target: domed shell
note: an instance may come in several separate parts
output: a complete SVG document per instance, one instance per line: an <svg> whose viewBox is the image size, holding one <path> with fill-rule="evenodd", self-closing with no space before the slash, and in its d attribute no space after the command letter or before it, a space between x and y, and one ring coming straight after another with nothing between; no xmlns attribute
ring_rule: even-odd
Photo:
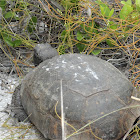
<svg viewBox="0 0 140 140"><path fill-rule="evenodd" d="M112 112L125 107L130 104L131 100L130 96L131 96L133 91L133 87L123 74L111 64L99 58L92 56L81 54L66 54L61 56L57 56L51 59L47 60L42 63L26 76L23 81L21 87L21 97L23 106L28 115L30 119L43 134L45 138L61 140L61 121L58 115L61 116L60 81L62 80L63 93L64 111L66 124L67 134L68 136L74 132L90 122L97 120L86 127L79 132L87 130L85 131L87 132L76 135L70 137L69 140L87 140L91 140L96 139L93 134L103 139L109 139L114 140L121 137L128 129L136 117L128 110L124 110L111 113ZM111 114L106 116L109 112ZM134 119L129 120L130 117Z"/></svg>

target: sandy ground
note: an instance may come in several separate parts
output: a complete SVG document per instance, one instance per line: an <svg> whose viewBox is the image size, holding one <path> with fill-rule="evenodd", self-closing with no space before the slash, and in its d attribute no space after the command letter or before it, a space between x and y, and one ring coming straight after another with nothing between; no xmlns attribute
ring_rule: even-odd
<svg viewBox="0 0 140 140"><path fill-rule="evenodd" d="M32 124L28 123L21 123L17 122L17 120L11 117L10 116L10 110L6 109L8 104L12 103L11 102L12 94L15 88L18 84L18 78L16 78L9 76L5 74L0 73L0 140L9 140L22 139L38 140L42 140L42 139L38 131L34 128Z"/></svg>

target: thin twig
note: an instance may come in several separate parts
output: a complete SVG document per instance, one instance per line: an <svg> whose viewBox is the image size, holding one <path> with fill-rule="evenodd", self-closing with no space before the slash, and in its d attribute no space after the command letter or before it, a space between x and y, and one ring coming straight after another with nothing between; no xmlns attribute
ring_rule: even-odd
<svg viewBox="0 0 140 140"><path fill-rule="evenodd" d="M61 118L62 131L62 140L66 140L65 129L65 122L64 124L65 117L64 119L65 115L64 117L63 103L63 93L62 84L62 80L60 80L60 85L61 89L60 93L61 91L61 116L62 120Z"/></svg>
<svg viewBox="0 0 140 140"><path fill-rule="evenodd" d="M132 96L131 95L131 99L133 99L137 101L140 101L140 98L139 98Z"/></svg>
<svg viewBox="0 0 140 140"><path fill-rule="evenodd" d="M139 121L134 125L133 125L125 135L123 138L123 140L127 140L126 139L130 133L140 122Z"/></svg>

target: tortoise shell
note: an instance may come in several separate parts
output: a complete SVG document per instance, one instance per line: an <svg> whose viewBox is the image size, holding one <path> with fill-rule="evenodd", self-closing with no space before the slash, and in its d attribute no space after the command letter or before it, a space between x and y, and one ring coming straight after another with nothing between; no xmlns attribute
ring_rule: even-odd
<svg viewBox="0 0 140 140"><path fill-rule="evenodd" d="M41 131L45 138L61 140L62 139L61 130L61 104L60 95L61 91L60 89L61 85L60 82L62 79L63 99L63 103L65 119L65 124L66 134L69 140L93 140L98 137L102 139L110 140L114 140L118 139L124 135L124 134L132 124L137 117L132 113L130 109L120 110L121 108L126 107L132 102L130 97L133 93L133 87L127 78L116 68L111 64L99 58L92 56L81 54L66 54L61 56L57 56L43 62L31 72L27 74L22 82L20 93L23 106L33 124Z"/></svg>

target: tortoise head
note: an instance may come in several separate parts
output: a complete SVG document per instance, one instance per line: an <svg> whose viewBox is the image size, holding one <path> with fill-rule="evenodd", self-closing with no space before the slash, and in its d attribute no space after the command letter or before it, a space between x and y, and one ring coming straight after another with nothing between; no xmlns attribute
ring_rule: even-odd
<svg viewBox="0 0 140 140"><path fill-rule="evenodd" d="M42 62L48 59L52 59L50 58L57 56L58 54L56 49L51 47L52 46L48 43L44 43L46 44L37 44L34 48L34 55L33 59L34 61L34 65L37 66Z"/></svg>

